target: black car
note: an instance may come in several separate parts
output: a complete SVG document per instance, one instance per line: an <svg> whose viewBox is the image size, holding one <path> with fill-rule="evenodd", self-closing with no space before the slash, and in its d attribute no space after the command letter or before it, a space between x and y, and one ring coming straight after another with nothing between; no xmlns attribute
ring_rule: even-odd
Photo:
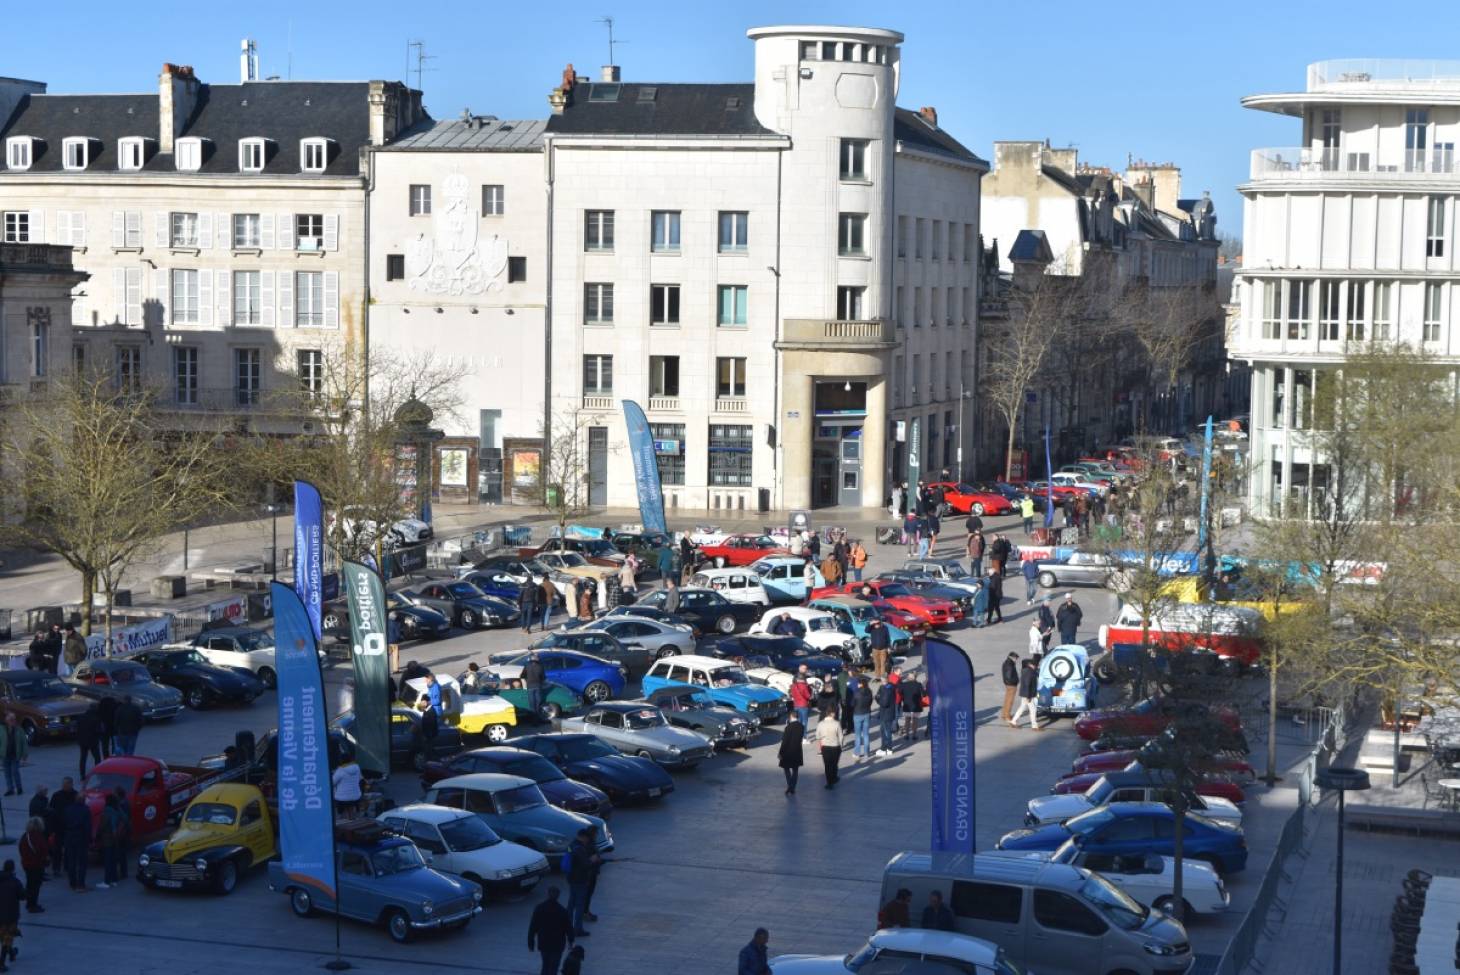
<svg viewBox="0 0 1460 975"><path fill-rule="evenodd" d="M475 749L458 754L445 761L428 763L421 776L421 784L424 791L443 778L473 773L500 773L522 776L533 780L551 805L570 811L605 817L611 813L612 805L607 794L598 788L570 778L555 764L536 752L519 747L499 746Z"/></svg>
<svg viewBox="0 0 1460 975"><path fill-rule="evenodd" d="M815 677L831 677L843 668L843 661L837 657L821 653L798 637L774 635L741 635L719 639L710 654L723 659L758 657L769 659L771 666L788 673L795 673L804 664Z"/></svg>
<svg viewBox="0 0 1460 975"><path fill-rule="evenodd" d="M401 641L419 639L437 639L449 635L452 625L451 619L440 611L427 605L419 605L408 601L393 591L386 594L387 618L395 628L395 636ZM351 618L347 599L324 604L322 615L322 629L325 634L331 634L342 641L351 639Z"/></svg>
<svg viewBox="0 0 1460 975"><path fill-rule="evenodd" d="M461 731L443 721L438 723L438 735L428 744L422 738L419 731L421 716L419 712L403 707L392 707L391 712L390 737L391 765L409 767L422 771L428 761L445 757L460 751L463 746ZM355 718L353 711L344 711L330 723L330 731L340 733L350 746L355 747L356 743L353 733Z"/></svg>
<svg viewBox="0 0 1460 975"><path fill-rule="evenodd" d="M226 704L249 704L265 690L264 684L249 671L213 665L197 649L155 649L136 654L132 660L145 667L156 683L173 687L182 692L185 705L194 710Z"/></svg>
<svg viewBox="0 0 1460 975"><path fill-rule="evenodd" d="M462 580L446 580L427 584L414 591L402 590L398 595L409 603L434 609L450 618L454 624L466 629L486 628L507 626L516 622L520 615L518 608L502 599L487 595L470 583Z"/></svg>
<svg viewBox="0 0 1460 975"><path fill-rule="evenodd" d="M576 781L589 784L605 792L614 804L658 798L675 790L671 776L650 759L623 755L593 735L581 733L547 733L513 739L514 746L535 752L552 762L567 775Z"/></svg>
<svg viewBox="0 0 1460 975"><path fill-rule="evenodd" d="M765 608L757 604L728 601L721 593L708 589L687 587L679 590L679 605L675 614L705 632L714 631L727 635L759 619ZM663 610L668 590L656 589L638 600L635 605L646 606Z"/></svg>

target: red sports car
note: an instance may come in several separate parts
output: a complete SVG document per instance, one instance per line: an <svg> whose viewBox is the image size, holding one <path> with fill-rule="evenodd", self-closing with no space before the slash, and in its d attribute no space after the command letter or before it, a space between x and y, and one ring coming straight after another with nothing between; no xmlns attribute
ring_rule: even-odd
<svg viewBox="0 0 1460 975"><path fill-rule="evenodd" d="M1245 792L1239 784L1220 774L1214 773L1205 775L1197 784L1196 790L1199 795L1223 798L1238 804L1245 802ZM1082 793L1102 777L1106 772L1092 772L1076 775L1071 775L1059 780L1049 791L1053 794ZM1139 763L1133 763L1122 770L1139 770Z"/></svg>
<svg viewBox="0 0 1460 975"><path fill-rule="evenodd" d="M947 626L962 619L963 614L956 604L946 600L924 596L893 580L874 579L859 582L855 581L836 586L829 586L813 591L811 598L843 594L861 597L864 587L873 595L870 601L881 608L888 607L906 616L916 625L935 627ZM888 619L893 625L902 626L900 622Z"/></svg>
<svg viewBox="0 0 1460 975"><path fill-rule="evenodd" d="M1207 710L1233 732L1241 731L1240 717L1235 710L1225 707L1213 707L1187 702L1183 703L1159 698L1147 698L1127 708L1091 710L1080 716L1075 723L1075 731L1083 740L1092 741L1107 733L1136 737L1158 735L1168 727L1184 709L1193 708Z"/></svg>
<svg viewBox="0 0 1460 975"><path fill-rule="evenodd" d="M1058 502L1081 497L1089 497L1088 492L1083 489L1069 485L1053 484L1054 499ZM1050 491L1049 481L1029 481L1022 487L1032 496L1038 498L1048 498Z"/></svg>
<svg viewBox="0 0 1460 975"><path fill-rule="evenodd" d="M944 499L953 511L964 514L989 515L1005 514L1013 510L1011 502L1001 494L979 490L975 487L963 482L937 482L930 485L930 489L941 487L944 491Z"/></svg>
<svg viewBox="0 0 1460 975"><path fill-rule="evenodd" d="M783 548L775 539L763 534L744 533L729 536L719 543L701 547L701 553L717 567L737 567L749 565L761 558L771 555L790 555L789 551Z"/></svg>
<svg viewBox="0 0 1460 975"><path fill-rule="evenodd" d="M1122 770L1132 762L1140 760L1137 750L1118 750L1096 753L1081 757L1074 762L1071 773L1063 777L1061 781L1081 775ZM1215 758L1203 764L1203 772L1232 776L1248 781L1255 780L1255 770L1245 760L1234 758Z"/></svg>

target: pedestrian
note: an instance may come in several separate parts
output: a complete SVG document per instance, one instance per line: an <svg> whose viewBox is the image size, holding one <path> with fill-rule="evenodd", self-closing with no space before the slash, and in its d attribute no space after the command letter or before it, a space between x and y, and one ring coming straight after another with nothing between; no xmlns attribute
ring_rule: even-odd
<svg viewBox="0 0 1460 975"><path fill-rule="evenodd" d="M435 756L435 747L434 743L439 733L439 721L435 711L423 697L417 702L420 715L413 738L413 751L422 755L424 759L429 760Z"/></svg>
<svg viewBox="0 0 1460 975"><path fill-rule="evenodd" d="M844 580L848 578L848 569L850 561L850 547L842 534L838 535L833 545L831 554L839 566L839 577Z"/></svg>
<svg viewBox="0 0 1460 975"><path fill-rule="evenodd" d="M966 544L966 553L970 561L970 573L976 577L983 575L983 563L986 547L986 541L981 530L975 529L968 537Z"/></svg>
<svg viewBox="0 0 1460 975"><path fill-rule="evenodd" d="M975 589L971 610L967 617L974 628L980 628L986 625L988 612L988 590L986 578L979 578L974 581Z"/></svg>
<svg viewBox="0 0 1460 975"><path fill-rule="evenodd" d="M1017 728L1019 720L1027 707L1030 717L1030 725L1033 730L1040 731L1037 713L1037 670L1031 660L1024 660L1020 674L1018 692L1020 702L1009 722L1011 727Z"/></svg>
<svg viewBox="0 0 1460 975"><path fill-rule="evenodd" d="M996 569L990 571L984 582L987 593L987 602L985 623L990 624L996 621L1002 623L1003 619L1001 606L1002 600L1002 573Z"/></svg>
<svg viewBox="0 0 1460 975"><path fill-rule="evenodd" d="M23 791L20 768L28 753L28 738L18 724L17 715L13 710L5 713L4 724L0 726L0 759L3 763L6 786L5 796L21 795Z"/></svg>
<svg viewBox="0 0 1460 975"><path fill-rule="evenodd" d="M826 582L827 586L838 586L842 579L842 567L834 555L828 554L826 558L821 562L820 571Z"/></svg>
<svg viewBox="0 0 1460 975"><path fill-rule="evenodd" d="M425 679L425 695L426 699L439 718L445 713L442 700L442 688L434 673L428 672Z"/></svg>
<svg viewBox="0 0 1460 975"><path fill-rule="evenodd" d="M120 880L118 865L117 841L119 832L126 827L117 805L115 795L107 794L97 825L98 829L98 841L101 851L104 874L103 880L96 885L96 889L103 890L108 889Z"/></svg>
<svg viewBox="0 0 1460 975"><path fill-rule="evenodd" d="M1002 577L1005 573L1007 564L1012 548L1011 544L1005 535L998 533L994 538L990 553L996 574Z"/></svg>
<svg viewBox="0 0 1460 975"><path fill-rule="evenodd" d="M134 755L138 738L144 722L144 716L141 708L130 695L126 695L117 708L116 719L117 754L128 756Z"/></svg>
<svg viewBox="0 0 1460 975"><path fill-rule="evenodd" d="M940 508L941 502L936 502L931 505L931 509L926 517L929 553L936 546L941 527L941 517Z"/></svg>
<svg viewBox="0 0 1460 975"><path fill-rule="evenodd" d="M77 632L74 625L66 624L64 639L60 641L63 647L63 654L67 676L89 657L86 641ZM53 628L53 634L50 645L54 646L61 634Z"/></svg>
<svg viewBox="0 0 1460 975"><path fill-rule="evenodd" d="M768 962L768 947L769 933L764 927L756 929L750 942L741 949L738 959L737 975L773 975Z"/></svg>
<svg viewBox="0 0 1460 975"><path fill-rule="evenodd" d="M955 931L955 923L952 911L946 906L941 891L935 890L930 892L927 905L922 912L920 927L924 929L944 931Z"/></svg>
<svg viewBox="0 0 1460 975"><path fill-rule="evenodd" d="M808 530L806 534L807 536L807 552L811 561L819 563L821 560L821 548L822 540L819 532L812 532Z"/></svg>
<svg viewBox="0 0 1460 975"><path fill-rule="evenodd" d="M858 764L866 757L871 757L872 752L870 744L870 722L874 696L866 679L861 677L856 681L852 696L851 708L854 728L854 746L853 753Z"/></svg>
<svg viewBox="0 0 1460 975"><path fill-rule="evenodd" d="M836 687L838 714L843 735L851 733L853 726L853 717L851 707L852 702L851 698L855 685L852 676L850 665L844 663L840 670L835 674L834 682Z"/></svg>
<svg viewBox="0 0 1460 975"><path fill-rule="evenodd" d="M910 904L912 897L912 891L906 888L899 888L893 899L887 902L879 911L878 922L878 929L885 929L911 926L910 911Z"/></svg>
<svg viewBox="0 0 1460 975"><path fill-rule="evenodd" d="M116 699L112 697L104 697L98 703L98 711L101 727L101 746L103 758L109 758L116 750L116 712L119 705Z"/></svg>
<svg viewBox="0 0 1460 975"><path fill-rule="evenodd" d="M680 563L682 569L687 569L694 564L694 557L695 547L686 534L682 535L679 544Z"/></svg>
<svg viewBox="0 0 1460 975"><path fill-rule="evenodd" d="M893 487L891 493L891 500L889 508L890 517L894 519L898 518L901 510L903 495L903 491L900 484Z"/></svg>
<svg viewBox="0 0 1460 975"><path fill-rule="evenodd" d="M829 714L833 720L839 720L839 699L835 680L828 678L823 680L821 688L816 698L816 713L818 717L818 724Z"/></svg>
<svg viewBox="0 0 1460 975"><path fill-rule="evenodd" d="M812 689L804 673L798 672L793 678L789 690L789 695L792 707L800 724L805 728L809 720L813 695Z"/></svg>
<svg viewBox="0 0 1460 975"><path fill-rule="evenodd" d="M528 659L521 671L521 677L527 693L529 708L532 715L536 718L542 715L543 697L544 688L546 681L546 669L535 652L528 655Z"/></svg>
<svg viewBox="0 0 1460 975"><path fill-rule="evenodd" d="M73 792L74 798L64 811L63 826L63 850L66 872L71 890L78 893L87 893L86 872L92 834L92 817L83 795Z"/></svg>
<svg viewBox="0 0 1460 975"><path fill-rule="evenodd" d="M112 794L122 815L123 828L117 835L118 876L122 879L126 879L128 875L129 849L131 834L132 811L130 801L124 787L119 785L115 787Z"/></svg>
<svg viewBox="0 0 1460 975"><path fill-rule="evenodd" d="M563 629L568 630L577 629L580 603L578 584L575 580L568 580L561 591L566 619L563 625Z"/></svg>
<svg viewBox="0 0 1460 975"><path fill-rule="evenodd" d="M1034 605L1038 589L1039 570L1037 562L1031 558L1026 558L1021 561L1021 571L1026 585L1026 606Z"/></svg>
<svg viewBox="0 0 1460 975"><path fill-rule="evenodd" d="M868 630L869 649L871 654L874 668L874 676L880 680L887 676L890 665L891 647L890 634L886 625L881 619L873 619L870 624Z"/></svg>
<svg viewBox="0 0 1460 975"><path fill-rule="evenodd" d="M44 785L37 785L28 805L27 817L40 817L43 821L48 813L49 805L49 789Z"/></svg>
<svg viewBox="0 0 1460 975"><path fill-rule="evenodd" d="M1020 674L1020 659L1017 653L1009 652L1001 666L1001 677L1004 690L1003 702L1000 712L1000 718L1006 723L1010 722L1013 708L1018 689Z"/></svg>
<svg viewBox="0 0 1460 975"><path fill-rule="evenodd" d="M899 687L902 677L901 672L893 668L886 681L895 688L901 689ZM900 692L894 706L894 724L900 724L902 715Z"/></svg>
<svg viewBox="0 0 1460 975"><path fill-rule="evenodd" d="M70 777L64 777L61 786L51 795L49 810L46 818L52 863L52 874L57 877L62 875L64 862L63 855L66 813L75 802L78 794Z"/></svg>
<svg viewBox="0 0 1460 975"><path fill-rule="evenodd" d="M1019 509L1022 521L1024 534L1027 536L1032 533L1033 522L1035 510L1035 506L1032 498L1027 494L1022 496L1019 502Z"/></svg>
<svg viewBox="0 0 1460 975"><path fill-rule="evenodd" d="M804 763L803 742L805 727L800 708L795 712L787 722L784 728L778 752L778 765L783 771L786 785L785 794L794 796L799 777L799 770Z"/></svg>
<svg viewBox="0 0 1460 975"><path fill-rule="evenodd" d="M838 770L842 747L842 733L840 725L833 710L828 709L822 711L816 730L818 744L824 767L825 779L825 788L829 790L834 788L838 780Z"/></svg>
<svg viewBox="0 0 1460 975"><path fill-rule="evenodd" d="M862 581L863 572L868 560L868 554L860 539L856 539L851 546L850 555L850 565L853 581Z"/></svg>
<svg viewBox="0 0 1460 975"><path fill-rule="evenodd" d="M661 580L661 584L667 585L673 576L674 564L674 549L666 544L658 548L656 552L657 567Z"/></svg>
<svg viewBox="0 0 1460 975"><path fill-rule="evenodd" d="M584 848L594 852L590 862L591 870L587 889L582 908L582 918L589 922L597 922L599 918L591 909L593 899L604 861L603 857L597 854L596 839L596 830L592 827L586 827L579 830L579 836Z"/></svg>
<svg viewBox="0 0 1460 975"><path fill-rule="evenodd" d="M1042 640L1041 655L1048 652L1049 647L1055 627L1055 618L1050 607L1051 597L1045 596L1039 607L1038 614L1038 619Z"/></svg>
<svg viewBox="0 0 1460 975"><path fill-rule="evenodd" d="M876 757L887 757L892 754L897 708L898 685L885 680L877 690L875 700L878 707L880 738L879 748L876 753Z"/></svg>
<svg viewBox="0 0 1460 975"><path fill-rule="evenodd" d="M1060 635L1062 644L1076 644L1077 631L1083 617L1083 612L1080 606L1075 602L1073 593L1066 593L1063 602L1056 614L1056 622Z"/></svg>
<svg viewBox="0 0 1460 975"><path fill-rule="evenodd" d="M353 818L358 813L358 806L362 796L362 777L360 765L351 756L346 756L340 763L332 775L333 794L335 802L337 817L346 820Z"/></svg>
<svg viewBox="0 0 1460 975"><path fill-rule="evenodd" d="M97 705L92 702L76 720L75 730L76 740L79 752L79 779L85 780L88 754L95 764L101 762L100 741L101 727Z"/></svg>
<svg viewBox="0 0 1460 975"><path fill-rule="evenodd" d="M594 588L591 584L579 582L577 587L578 611L578 618L586 623L594 618L593 604L594 594ZM677 591L673 589L674 580L670 579L670 587L676 609L678 604ZM666 609L668 604L666 599Z"/></svg>
<svg viewBox="0 0 1460 975"><path fill-rule="evenodd" d="M930 528L928 516L921 515L916 519L915 530L915 535L917 539L917 558L922 559L928 558L931 549L930 540Z"/></svg>
<svg viewBox="0 0 1460 975"><path fill-rule="evenodd" d="M540 587L541 613L541 629L545 630L549 628L551 615L557 595L557 589L550 577L545 574Z"/></svg>
<svg viewBox="0 0 1460 975"><path fill-rule="evenodd" d="M518 605L523 633L530 633L532 624L537 614L537 597L539 589L535 581L530 576L521 586L518 598Z"/></svg>
<svg viewBox="0 0 1460 975"><path fill-rule="evenodd" d="M550 886L547 890L545 899L534 908L527 933L527 943L529 951L538 951L541 956L540 975L558 975L559 963L566 947L575 940L568 912L559 901L559 887Z"/></svg>
<svg viewBox="0 0 1460 975"><path fill-rule="evenodd" d="M620 566L618 573L618 580L621 592L633 595L637 595L637 581L631 554Z"/></svg>
<svg viewBox="0 0 1460 975"><path fill-rule="evenodd" d="M586 840L583 833L587 832L591 835L591 829L579 832L567 851L569 894L568 912L570 917L571 931L575 938L590 935L583 926L587 911L590 884L593 879L595 864L601 860L590 840Z"/></svg>
<svg viewBox="0 0 1460 975"><path fill-rule="evenodd" d="M1037 616L1031 622L1028 634L1028 643L1027 648L1031 659L1035 660L1036 664L1043 655L1044 651L1043 641L1044 637Z"/></svg>
<svg viewBox="0 0 1460 975"><path fill-rule="evenodd" d="M919 717L923 709L923 686L912 673L903 678L899 685L899 698L904 719L903 734L911 742L917 741Z"/></svg>
<svg viewBox="0 0 1460 975"><path fill-rule="evenodd" d="M49 862L50 854L44 820L36 816L28 818L25 832L19 841L17 847L25 877L26 910L31 913L45 913L39 902L39 894L44 880L46 867Z"/></svg>
<svg viewBox="0 0 1460 975"><path fill-rule="evenodd" d="M673 579L670 579L666 586L666 593L663 605L665 613L673 614L677 612L680 604L680 593L678 588Z"/></svg>
<svg viewBox="0 0 1460 975"><path fill-rule="evenodd" d="M577 944L571 948L563 962L560 975L581 975L585 951L583 945Z"/></svg>
<svg viewBox="0 0 1460 975"><path fill-rule="evenodd" d="M0 870L0 971L8 970L8 963L15 961L19 953L14 944L15 938L19 936L20 905L25 893L24 887L16 876L14 861L6 859Z"/></svg>

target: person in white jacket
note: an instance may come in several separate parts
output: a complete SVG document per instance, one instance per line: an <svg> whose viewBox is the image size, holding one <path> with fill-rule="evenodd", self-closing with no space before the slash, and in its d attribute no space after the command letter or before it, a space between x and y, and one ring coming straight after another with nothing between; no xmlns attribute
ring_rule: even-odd
<svg viewBox="0 0 1460 975"><path fill-rule="evenodd" d="M362 795L362 779L360 766L351 758L345 758L336 769L332 777L332 781L337 817L343 819L350 819L356 814Z"/></svg>
<svg viewBox="0 0 1460 975"><path fill-rule="evenodd" d="M816 728L816 737L824 766L826 782L825 789L834 789L839 777L838 770L842 749L842 731L839 722L834 714L828 712L822 714Z"/></svg>

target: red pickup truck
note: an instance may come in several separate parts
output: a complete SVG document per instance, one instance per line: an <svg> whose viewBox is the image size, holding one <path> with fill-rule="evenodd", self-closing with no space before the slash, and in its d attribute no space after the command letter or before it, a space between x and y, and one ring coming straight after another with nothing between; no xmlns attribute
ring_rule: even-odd
<svg viewBox="0 0 1460 975"><path fill-rule="evenodd" d="M131 814L131 836L134 841L165 829L174 818L180 816L192 799L204 788L225 777L224 770L195 767L171 767L154 758L139 756L116 756L96 764L84 781L82 790L92 817L93 846L98 845L100 819L106 798L120 786L126 794Z"/></svg>

